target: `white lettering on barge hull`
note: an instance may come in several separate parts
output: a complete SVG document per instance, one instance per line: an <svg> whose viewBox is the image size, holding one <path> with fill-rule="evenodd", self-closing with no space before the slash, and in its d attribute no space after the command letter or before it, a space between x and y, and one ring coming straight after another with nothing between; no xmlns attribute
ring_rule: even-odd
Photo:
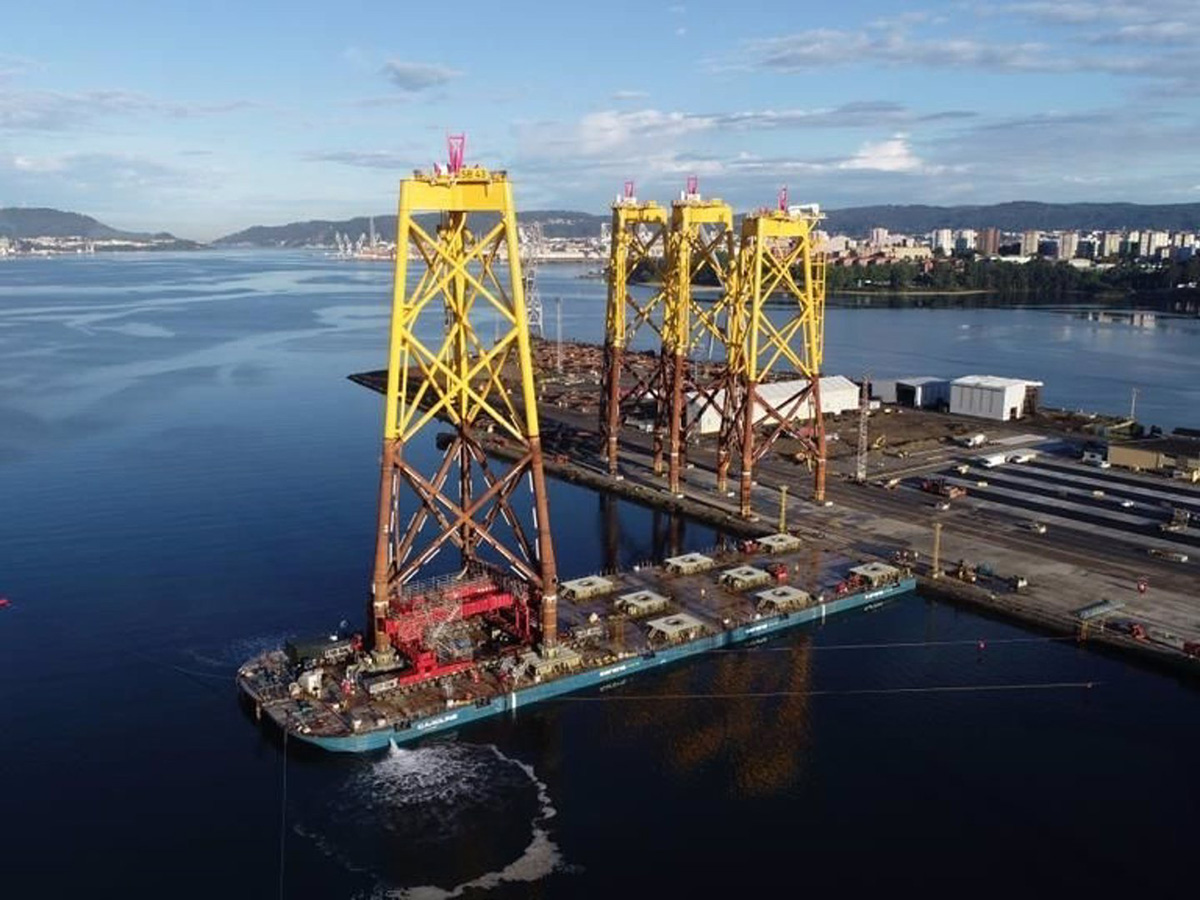
<svg viewBox="0 0 1200 900"><path fill-rule="evenodd" d="M441 716L436 718L417 723L415 727L418 730L424 730L458 720L458 712Z"/></svg>
<svg viewBox="0 0 1200 900"><path fill-rule="evenodd" d="M597 677L603 678L623 672L629 668L629 664L622 664L620 665L601 670L597 673Z"/></svg>

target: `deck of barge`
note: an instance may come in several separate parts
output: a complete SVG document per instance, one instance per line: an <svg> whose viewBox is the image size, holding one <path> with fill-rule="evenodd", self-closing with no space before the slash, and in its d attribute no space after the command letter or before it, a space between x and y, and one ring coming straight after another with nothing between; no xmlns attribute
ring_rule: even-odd
<svg viewBox="0 0 1200 900"><path fill-rule="evenodd" d="M711 551L712 569L688 574L673 574L658 566L602 575L610 590L578 600L561 598L558 606L560 645L555 655L543 658L521 647L475 659L476 665L466 671L370 696L361 686L348 696L341 690L347 662L324 665L316 691L297 691L297 669L282 651L274 651L249 662L239 673L239 685L263 713L285 730L304 736L341 736L401 727L457 707L486 704L512 691L682 644L694 637L720 634L770 616L755 595L780 585L776 580L739 591L720 583L723 572L743 566L787 568L786 583L810 595L797 609L835 598L857 559L809 548L774 554L762 550L748 553L733 549ZM644 615L620 611L617 602L622 595L647 591L664 598L665 604ZM677 637L652 636L652 623L679 622L685 631ZM906 571L897 569L882 583L894 584Z"/></svg>

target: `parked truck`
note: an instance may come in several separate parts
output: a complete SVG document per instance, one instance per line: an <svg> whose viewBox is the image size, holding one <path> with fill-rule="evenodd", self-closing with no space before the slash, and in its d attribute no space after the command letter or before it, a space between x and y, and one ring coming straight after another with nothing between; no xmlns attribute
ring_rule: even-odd
<svg viewBox="0 0 1200 900"><path fill-rule="evenodd" d="M921 483L921 489L926 492L950 499L955 499L966 495L966 489L960 486L949 484L945 479L940 478L936 479L923 479Z"/></svg>
<svg viewBox="0 0 1200 900"><path fill-rule="evenodd" d="M982 433L974 433L976 434L963 435L955 439L962 447L972 448L983 446L986 442L986 435Z"/></svg>

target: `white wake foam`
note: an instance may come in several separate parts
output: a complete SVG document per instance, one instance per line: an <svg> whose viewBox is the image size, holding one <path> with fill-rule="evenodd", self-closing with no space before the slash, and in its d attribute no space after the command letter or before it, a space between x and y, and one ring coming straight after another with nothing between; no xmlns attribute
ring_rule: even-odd
<svg viewBox="0 0 1200 900"><path fill-rule="evenodd" d="M514 766L524 773L537 790L538 810L531 824L532 838L520 857L499 870L487 873L449 889L431 885L386 889L383 896L400 900L448 900L462 896L467 890L476 889L488 890L507 882L534 882L542 879L563 866L563 856L545 826L556 814L547 785L538 778L532 766L505 755L494 744L488 747L502 763ZM421 751L404 751L393 746L393 758L398 754Z"/></svg>

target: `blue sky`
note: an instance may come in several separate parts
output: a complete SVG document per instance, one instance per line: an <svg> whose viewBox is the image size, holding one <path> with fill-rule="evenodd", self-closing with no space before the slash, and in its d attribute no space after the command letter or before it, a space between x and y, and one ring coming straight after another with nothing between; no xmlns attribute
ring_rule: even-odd
<svg viewBox="0 0 1200 900"><path fill-rule="evenodd" d="M744 208L770 203L785 182L794 201L818 201L829 207L883 203L988 203L1008 200L1200 202L1200 0L897 3L867 0L834 3L778 2L441 3L365 2L58 2L5 3L0 20L0 206L50 206L88 213L114 225L207 239L248 226L390 211L400 176L443 157L446 132L468 133L467 159L510 170L522 209L554 207L603 212L626 178L636 180L639 196L667 200L695 173L703 190Z"/></svg>

